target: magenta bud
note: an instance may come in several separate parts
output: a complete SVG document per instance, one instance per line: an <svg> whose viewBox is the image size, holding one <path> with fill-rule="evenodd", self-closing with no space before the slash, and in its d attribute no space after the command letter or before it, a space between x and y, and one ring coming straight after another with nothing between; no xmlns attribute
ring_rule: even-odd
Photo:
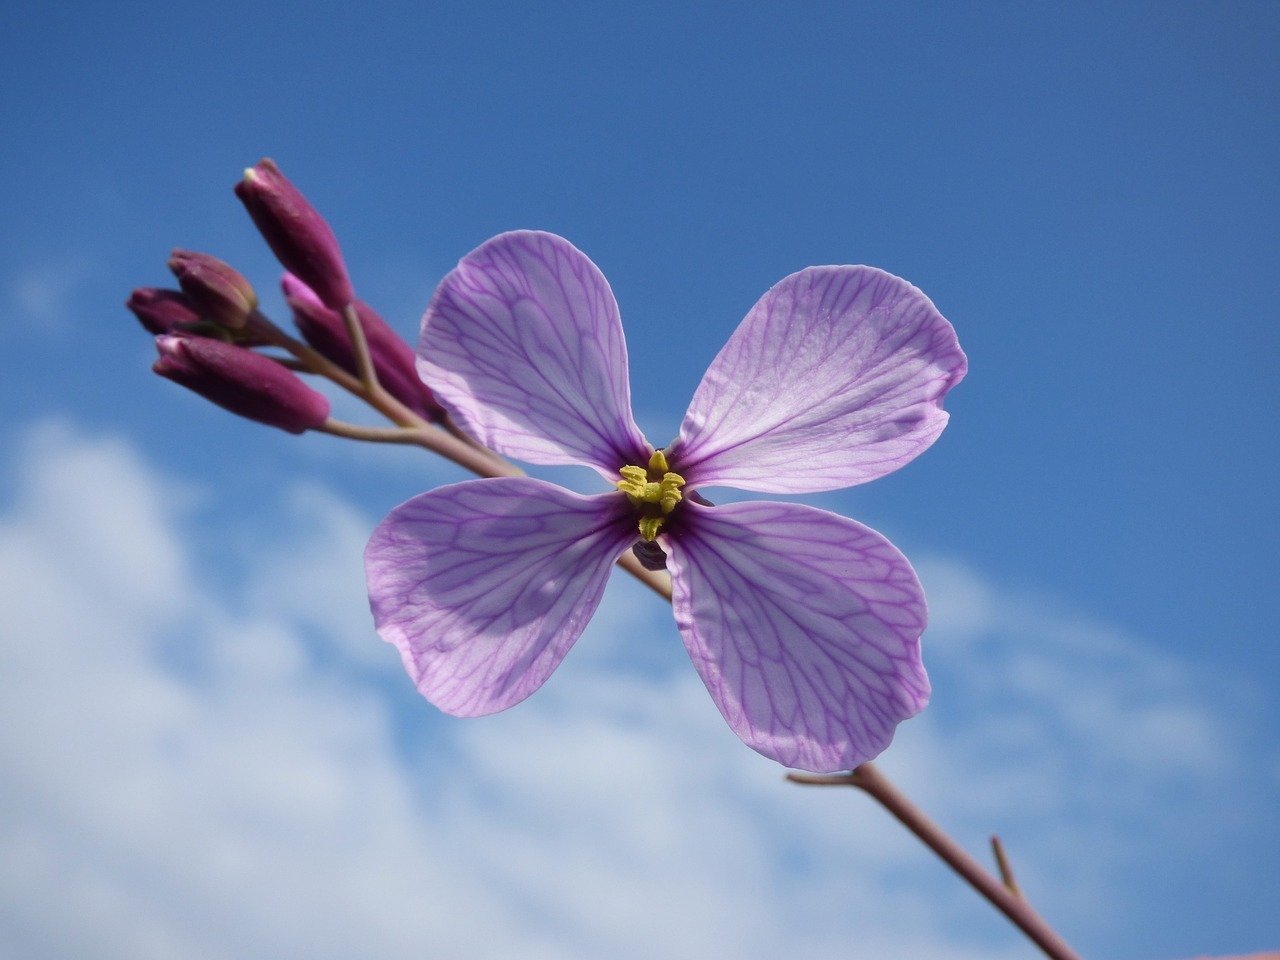
<svg viewBox="0 0 1280 960"><path fill-rule="evenodd" d="M135 315L145 329L155 335L184 332L196 326L201 320L199 312L191 299L179 291L155 288L141 288L134 290L125 304Z"/></svg>
<svg viewBox="0 0 1280 960"><path fill-rule="evenodd" d="M227 263L205 253L174 249L167 264L177 278L182 290L191 300L204 318L232 329L238 329L244 326L249 316L256 310L258 303L256 294L246 278Z"/></svg>
<svg viewBox="0 0 1280 960"><path fill-rule="evenodd" d="M375 311L362 301L356 301L356 309L379 381L385 390L415 413L430 421L438 421L444 414L430 390L418 377L413 349ZM327 358L353 374L358 373L345 322L339 313L326 307L309 287L295 276L286 273L282 279L282 288L287 302L293 312L295 323L307 343Z"/></svg>
<svg viewBox="0 0 1280 960"><path fill-rule="evenodd" d="M217 340L163 334L155 339L160 358L153 365L154 372L186 387L235 414L294 433L299 433L318 427L329 418L329 402L323 395L304 384L298 376L270 358L245 348Z"/></svg>
<svg viewBox="0 0 1280 960"><path fill-rule="evenodd" d="M258 229L282 265L315 292L323 303L332 310L341 310L356 298L334 232L317 211L281 172L272 160L265 158L247 170L235 189Z"/></svg>

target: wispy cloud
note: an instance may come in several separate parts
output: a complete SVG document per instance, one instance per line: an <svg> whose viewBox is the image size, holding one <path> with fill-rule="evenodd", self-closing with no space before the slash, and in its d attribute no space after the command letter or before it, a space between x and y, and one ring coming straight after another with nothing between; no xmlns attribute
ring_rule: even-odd
<svg viewBox="0 0 1280 960"><path fill-rule="evenodd" d="M1001 591L956 559L931 558L919 564L931 604L928 657L940 682L931 709L903 734L901 747L885 760L915 792L944 807L973 846L981 843L987 830L1000 828L1028 858L1027 873L1033 888L1047 890L1078 923L1125 923L1143 894L1125 887L1121 878L1179 874L1207 885L1239 883L1232 861L1260 845L1280 844L1280 833L1269 810L1280 791L1274 768L1278 752L1264 687L1231 665L1186 664L1148 641L1083 616L1055 598Z"/></svg>
<svg viewBox="0 0 1280 960"><path fill-rule="evenodd" d="M95 274L88 260L81 258L68 258L61 261L30 265L9 276L3 298L5 319L9 324L61 330L71 318L73 302L78 289Z"/></svg>
<svg viewBox="0 0 1280 960"><path fill-rule="evenodd" d="M476 721L447 721L418 699L366 619L358 555L373 518L314 484L283 492L271 535L245 558L244 586L228 594L197 574L202 531L188 511L200 491L156 474L129 444L49 423L28 433L12 462L15 495L0 520L0 832L0 928L22 957L529 957L1014 957L1024 947L885 817L858 796L786 787L777 768L743 748L724 725L683 657L666 609L626 583L615 585L591 630L547 688L508 714ZM935 607L930 647L942 696L936 711L906 727L885 762L946 821L967 832L1012 823L1020 865L1051 911L1072 908L1053 883L1067 838L1098 837L1107 850L1126 835L1127 805L1116 810L1079 784L1105 778L1142 802L1165 783L1188 784L1206 752L1238 773L1240 731L1219 721L1185 669L1122 637L1050 616L1016 649L1010 634L1028 628L1021 606L961 564L925 565ZM1111 727L1131 685L1145 691L1140 722L1118 742ZM1126 877L1107 878L1107 852L1090 857L1094 898L1114 894ZM1171 753L1151 749L1168 729L1183 731Z"/></svg>

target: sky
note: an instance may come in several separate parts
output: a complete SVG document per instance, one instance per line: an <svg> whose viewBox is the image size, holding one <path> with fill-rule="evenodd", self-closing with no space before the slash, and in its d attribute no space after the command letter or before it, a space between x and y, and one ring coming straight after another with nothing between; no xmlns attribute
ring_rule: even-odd
<svg viewBox="0 0 1280 960"><path fill-rule="evenodd" d="M946 401L952 420L937 444L901 471L851 490L800 499L875 526L913 559L929 597L930 708L901 727L881 766L977 856L997 831L1031 900L1085 956L1155 960L1276 948L1280 786L1276 472L1280 334L1273 289L1280 252L1278 8L1271 4L373 4L109 5L72 3L0 10L0 333L0 946L27 958L476 957L1031 957L1034 951L867 799L848 790L802 790L732 736L700 686L664 605L621 577L563 668L526 704L482 721L447 719L422 700L370 623L359 556L374 525L398 502L463 473L418 451L288 435L234 418L150 373L155 348L121 305L133 287L168 285L165 257L177 245L229 259L257 285L267 314L284 323L277 266L230 190L244 166L271 155L334 225L358 290L410 341L434 286L463 254L503 229L536 228L563 234L601 266L622 305L638 422L659 446L671 438L706 366L756 298L783 276L812 263L872 263L919 285L957 329L971 372ZM372 413L334 394L342 417L374 424ZM588 491L593 474L533 470Z"/></svg>

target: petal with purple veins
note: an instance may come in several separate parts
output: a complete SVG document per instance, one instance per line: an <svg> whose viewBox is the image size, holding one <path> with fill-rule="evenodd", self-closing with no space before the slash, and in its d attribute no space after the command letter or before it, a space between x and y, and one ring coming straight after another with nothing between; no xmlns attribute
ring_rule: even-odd
<svg viewBox="0 0 1280 960"><path fill-rule="evenodd" d="M729 726L753 749L785 765L821 773L849 769L876 756L890 744L897 723L918 713L927 703L930 687L920 657L920 637L927 621L923 592L909 563L890 542L872 529L844 517L797 504L742 503L710 507L686 501L663 541L670 554L676 620L694 664Z"/></svg>
<svg viewBox="0 0 1280 960"><path fill-rule="evenodd" d="M544 683L580 635L598 606L613 562L636 537L628 501L617 493L586 497L528 477L468 481L439 488L401 504L376 528L364 555L372 611L379 635L397 647L420 692L443 711L460 716L488 715L519 703Z"/></svg>
<svg viewBox="0 0 1280 960"><path fill-rule="evenodd" d="M875 268L863 266L810 267L781 280L757 302L713 362L697 390L668 458L692 485L721 485L763 492L801 493L831 490L866 482L903 466L929 446L946 426L943 396L964 377L967 365L952 328L923 293L902 279Z"/></svg>
<svg viewBox="0 0 1280 960"><path fill-rule="evenodd" d="M586 463L613 481L620 466L646 462L649 450L631 415L626 347L616 301L601 271L568 241L546 232L518 231L498 235L467 255L440 284L423 318L417 363L421 376L463 429L491 448L516 459L539 464Z"/></svg>

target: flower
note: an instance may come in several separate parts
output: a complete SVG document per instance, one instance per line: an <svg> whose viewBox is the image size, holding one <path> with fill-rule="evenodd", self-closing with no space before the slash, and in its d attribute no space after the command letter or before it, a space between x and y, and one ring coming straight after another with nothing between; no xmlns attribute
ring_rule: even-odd
<svg viewBox="0 0 1280 960"><path fill-rule="evenodd" d="M440 284L423 318L417 367L460 428L504 455L538 464L585 464L597 470L615 490L587 497L529 477L482 479L445 486L402 503L376 529L365 553L375 627L396 647L422 695L446 712L467 717L497 712L523 700L544 682L577 640L598 605L612 564L633 543L658 544L668 556L676 623L695 667L729 726L749 747L786 765L823 773L852 768L886 748L898 723L922 710L930 694L918 643L927 621L923 592L909 563L885 537L851 519L795 503L749 502L712 506L692 492L709 485L788 494L831 490L872 480L904 465L934 442L948 420L941 400L967 369L953 329L921 292L896 276L865 266L811 267L786 277L760 298L710 366L695 394L676 439L662 451L649 446L631 417L626 349L615 298L598 267L564 239L544 232L512 232L495 237L468 255Z"/></svg>

